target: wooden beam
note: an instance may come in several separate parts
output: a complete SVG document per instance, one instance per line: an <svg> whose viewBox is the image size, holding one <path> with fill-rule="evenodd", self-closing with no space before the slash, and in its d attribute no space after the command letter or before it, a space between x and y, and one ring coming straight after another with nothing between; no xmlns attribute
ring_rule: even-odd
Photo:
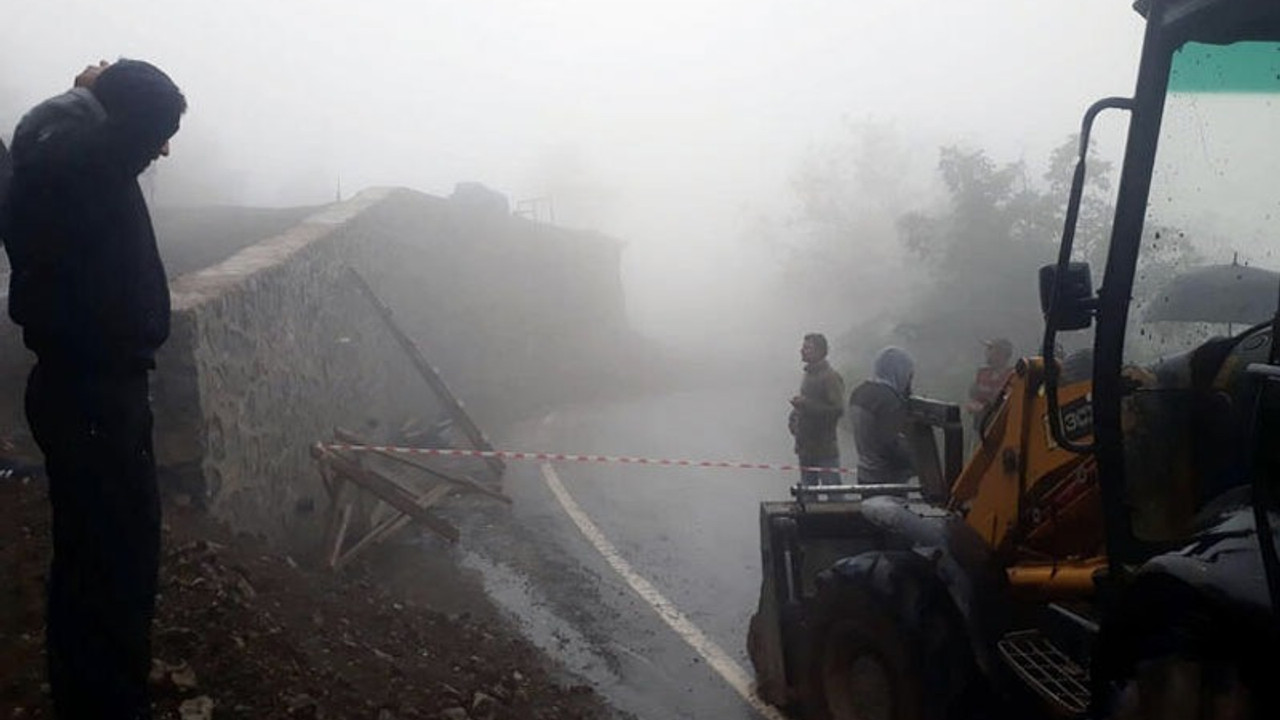
<svg viewBox="0 0 1280 720"><path fill-rule="evenodd" d="M389 518L371 530L340 557L338 557L333 565L334 569L339 570L354 558L361 551L369 546L380 542L401 528L411 520L410 516L402 513L398 513L395 517ZM417 504L424 509L431 507L447 496L452 489L446 485L437 485L418 497Z"/></svg>
<svg viewBox="0 0 1280 720"><path fill-rule="evenodd" d="M325 475L330 477L331 487L329 506L326 510L325 530L321 546L319 562L323 564L328 564L338 532L343 497L347 484L343 477L333 472L324 462L319 461Z"/></svg>
<svg viewBox="0 0 1280 720"><path fill-rule="evenodd" d="M346 458L328 450L320 443L316 443L311 450L313 457L329 464L334 470L343 475L349 480L364 487L396 509L406 514L451 542L456 542L461 535L454 525L431 514L417 504L417 499L413 493L398 483L374 471L360 467Z"/></svg>
<svg viewBox="0 0 1280 720"><path fill-rule="evenodd" d="M454 484L471 491L499 500L508 504L513 504L512 498L504 493L491 489L471 478L463 475L456 475L444 470L432 467L424 462L404 454L381 451L372 451L373 453L386 458L415 468L440 479Z"/></svg>
<svg viewBox="0 0 1280 720"><path fill-rule="evenodd" d="M488 438L469 415L461 402L452 392L436 367L428 362L415 342L394 321L391 310L376 294L363 277L353 268L349 268L349 274L361 292L374 307L396 340L406 352L417 370L443 402L455 421L460 425L474 448L489 451L495 450ZM501 459L491 457L484 460L498 477L502 476L506 466Z"/></svg>
<svg viewBox="0 0 1280 720"><path fill-rule="evenodd" d="M337 528L333 538L327 563L329 567L334 568L340 557L352 514L352 504L348 503L343 506L339 512L339 519Z"/></svg>
<svg viewBox="0 0 1280 720"><path fill-rule="evenodd" d="M469 477L454 474L448 471L434 467L407 454L378 450L369 450L373 454L415 468L435 477L460 486L474 492L494 498L509 504L513 503L512 499L505 494L487 487ZM340 442L355 445L368 445L363 439L357 435L341 428L335 428L334 435Z"/></svg>
<svg viewBox="0 0 1280 720"><path fill-rule="evenodd" d="M330 475L327 466L322 463L317 463L318 471L321 477L324 488L331 501L334 497L335 491L334 482Z"/></svg>

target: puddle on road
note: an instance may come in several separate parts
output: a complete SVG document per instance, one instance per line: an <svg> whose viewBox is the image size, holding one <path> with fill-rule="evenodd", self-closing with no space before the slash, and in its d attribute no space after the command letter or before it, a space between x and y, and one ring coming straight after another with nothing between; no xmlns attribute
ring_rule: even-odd
<svg viewBox="0 0 1280 720"><path fill-rule="evenodd" d="M691 700L685 691L674 697L654 690L680 681L665 669L623 644L609 640L604 653L572 624L552 611L546 598L519 572L476 553L464 551L460 555L460 565L480 574L486 591L497 606L515 620L522 634L540 650L561 663L566 671L574 676L574 681L587 683L616 709L642 720L683 720L698 717L679 710Z"/></svg>
<svg viewBox="0 0 1280 720"><path fill-rule="evenodd" d="M522 633L538 648L563 663L568 671L581 677L600 689L618 683L619 678L610 671L608 660L598 653L588 639L569 622L555 614L527 578L511 568L496 563L474 552L462 552L460 565L480 574L485 590L498 606L516 619Z"/></svg>

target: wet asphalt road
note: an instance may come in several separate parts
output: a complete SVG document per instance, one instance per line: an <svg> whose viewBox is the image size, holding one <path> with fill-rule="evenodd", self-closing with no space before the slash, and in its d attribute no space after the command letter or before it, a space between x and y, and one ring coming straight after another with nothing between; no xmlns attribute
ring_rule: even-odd
<svg viewBox="0 0 1280 720"><path fill-rule="evenodd" d="M644 719L760 717L624 581L577 529L546 486L537 463L512 462L507 469L506 488L515 500L516 537L478 549L465 561L482 573L495 596L520 618L528 634L623 710ZM685 469L561 463L554 468L569 493L632 568L751 674L745 647L747 621L755 606L759 587L758 501L785 498L794 476L780 472L713 469ZM783 384L755 390L682 393L597 407L564 409L522 426L498 443L506 448L615 455L785 463L793 461L786 425L786 402L793 388Z"/></svg>

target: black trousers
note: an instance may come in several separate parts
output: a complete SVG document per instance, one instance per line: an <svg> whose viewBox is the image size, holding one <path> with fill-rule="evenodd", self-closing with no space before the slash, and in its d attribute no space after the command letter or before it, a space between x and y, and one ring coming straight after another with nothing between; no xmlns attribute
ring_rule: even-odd
<svg viewBox="0 0 1280 720"><path fill-rule="evenodd" d="M133 720L150 717L147 681L150 663L150 626L154 612L160 544L160 510L152 445L152 423L146 370L94 374L38 363L27 380L26 413L33 434L45 457L52 509L53 558L48 587L47 642L50 682L57 717L63 720L86 718Z"/></svg>

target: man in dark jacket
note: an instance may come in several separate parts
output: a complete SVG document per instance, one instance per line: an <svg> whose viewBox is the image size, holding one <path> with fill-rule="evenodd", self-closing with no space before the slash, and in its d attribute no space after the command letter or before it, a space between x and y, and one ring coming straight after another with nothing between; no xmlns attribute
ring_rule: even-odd
<svg viewBox="0 0 1280 720"><path fill-rule="evenodd" d="M54 556L49 578L47 645L52 694L58 718L149 718L147 683L160 537L160 512L152 447L148 379L156 351L169 335L170 298L148 211L137 177L155 159L165 154L187 104L178 88L161 70L141 61L123 60L85 69L71 91L38 105L21 120L11 142L12 178L2 224L11 265L9 311L38 360L27 382L26 413L33 434L44 455L52 508Z"/></svg>
<svg viewBox="0 0 1280 720"><path fill-rule="evenodd" d="M8 192L11 176L11 163L8 150L2 139L0 139L0 223L3 222L5 202L8 196ZM0 224L0 242L3 242L3 226Z"/></svg>
<svg viewBox="0 0 1280 720"><path fill-rule="evenodd" d="M801 350L801 357L804 364L804 375L799 394L791 399L792 409L789 418L789 427L795 441L794 448L801 466L815 468L839 468L839 454L836 427L843 410L844 385L841 376L832 368L827 360L828 346L826 338L822 334L812 333L804 337ZM805 485L839 485L839 472L818 470L801 470L801 482Z"/></svg>

